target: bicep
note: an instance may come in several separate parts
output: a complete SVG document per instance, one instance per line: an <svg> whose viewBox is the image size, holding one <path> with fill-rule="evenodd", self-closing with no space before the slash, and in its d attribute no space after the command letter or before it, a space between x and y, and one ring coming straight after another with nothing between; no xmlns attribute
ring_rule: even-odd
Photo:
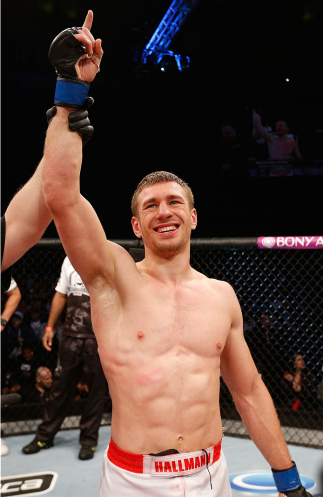
<svg viewBox="0 0 323 497"><path fill-rule="evenodd" d="M113 272L114 260L114 256L113 251L108 245L104 231L102 226L95 211L91 205L84 197L80 195L78 201L71 206L60 211L56 216L54 212L54 221L65 251L72 265L79 275L87 288L93 284L97 276L109 275Z"/></svg>
<svg viewBox="0 0 323 497"><path fill-rule="evenodd" d="M104 286L116 287L118 282L116 280L122 279L121 274L131 272L134 268L137 273L135 264L130 255L120 246L108 241L102 226L96 213L92 206L84 197L80 196L78 202L58 216L54 216L54 221L65 251L72 265L79 275L87 289L91 294L91 289L100 288Z"/></svg>

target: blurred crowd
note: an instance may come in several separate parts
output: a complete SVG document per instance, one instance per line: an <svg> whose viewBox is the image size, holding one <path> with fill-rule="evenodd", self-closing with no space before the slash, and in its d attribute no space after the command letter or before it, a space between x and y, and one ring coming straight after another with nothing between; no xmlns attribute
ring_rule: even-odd
<svg viewBox="0 0 323 497"><path fill-rule="evenodd" d="M8 292L2 294L1 301L2 317L5 313L6 305L14 295L18 295L18 301L17 306L6 325L2 325L1 342L1 364L2 394L17 393L22 396L22 403L31 403L46 402L49 397L49 392L53 382L53 375L56 367L59 342L63 331L65 314L64 312L58 319L55 326L52 350L48 352L44 347L42 341L47 323L49 312L57 281L53 280L50 285L45 281L31 279L28 283L28 291L21 294L17 285L13 280ZM75 400L85 399L88 394L88 387L82 378L78 384Z"/></svg>
<svg viewBox="0 0 323 497"><path fill-rule="evenodd" d="M259 310L252 316L247 310L244 314L244 329L245 337L256 364L258 371L270 392L276 406L294 410L292 411L302 410L315 411L323 409L322 387L323 383L323 353L319 359L314 353L309 355L309 351L319 342L319 332L315 333L308 332L306 337L303 330L299 329L290 312L291 308L286 300L282 302L277 302L266 309ZM306 354L298 347L302 347L306 350Z"/></svg>

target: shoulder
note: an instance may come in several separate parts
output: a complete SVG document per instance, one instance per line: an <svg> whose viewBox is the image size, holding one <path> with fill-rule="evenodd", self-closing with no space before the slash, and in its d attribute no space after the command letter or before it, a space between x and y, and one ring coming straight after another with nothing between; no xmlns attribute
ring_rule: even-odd
<svg viewBox="0 0 323 497"><path fill-rule="evenodd" d="M222 292L222 293L230 295L235 295L234 291L231 285L225 281L216 279L217 278L210 278L206 276L200 272L193 269L194 280L195 280L207 286L216 291Z"/></svg>
<svg viewBox="0 0 323 497"><path fill-rule="evenodd" d="M242 318L242 314L239 302L236 294L232 286L227 282L214 279L209 279L210 284L217 293L220 299L220 300L227 310L232 319L232 323L240 323Z"/></svg>
<svg viewBox="0 0 323 497"><path fill-rule="evenodd" d="M236 295L233 288L228 282L212 278L208 278L209 283L212 288L217 291L222 292L223 296L229 299L236 299Z"/></svg>
<svg viewBox="0 0 323 497"><path fill-rule="evenodd" d="M220 280L213 278L209 278L204 275L200 273L196 273L201 276L198 278L201 282L203 284L211 290L215 292L225 301L229 304L235 305L239 305L238 302L237 297L233 288L227 281Z"/></svg>

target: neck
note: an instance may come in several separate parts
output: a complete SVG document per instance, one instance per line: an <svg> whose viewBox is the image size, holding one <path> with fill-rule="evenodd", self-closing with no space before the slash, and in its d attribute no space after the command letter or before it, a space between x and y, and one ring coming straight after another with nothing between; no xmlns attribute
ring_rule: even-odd
<svg viewBox="0 0 323 497"><path fill-rule="evenodd" d="M190 247L188 244L188 248L179 253L173 255L167 256L153 252L149 248L145 248L145 259L138 264L138 269L166 282L176 284L188 278L192 270L190 263Z"/></svg>

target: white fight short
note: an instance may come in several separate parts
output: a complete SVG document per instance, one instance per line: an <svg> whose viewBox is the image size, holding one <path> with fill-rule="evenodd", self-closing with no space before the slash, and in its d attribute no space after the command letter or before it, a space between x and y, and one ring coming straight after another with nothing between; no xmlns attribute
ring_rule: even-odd
<svg viewBox="0 0 323 497"><path fill-rule="evenodd" d="M221 449L221 443L196 452L156 456L129 453L119 448L111 440L104 457L101 478L99 497L142 497L146 496L155 497L199 497L203 496L216 497L231 497L231 490L225 458Z"/></svg>

